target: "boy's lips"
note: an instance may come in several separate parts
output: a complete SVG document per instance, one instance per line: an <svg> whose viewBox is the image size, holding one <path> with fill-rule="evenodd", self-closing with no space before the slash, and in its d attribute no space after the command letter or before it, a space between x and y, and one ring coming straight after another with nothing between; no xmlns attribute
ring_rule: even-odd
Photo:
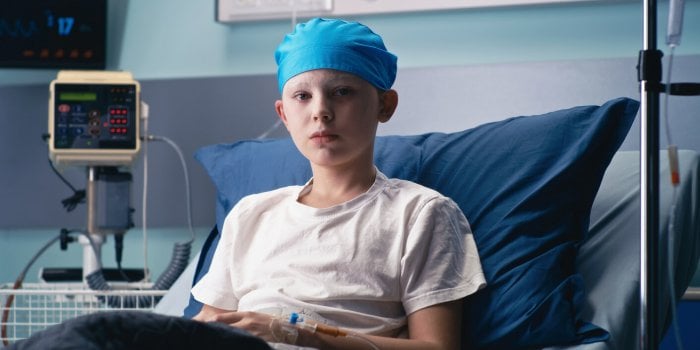
<svg viewBox="0 0 700 350"><path fill-rule="evenodd" d="M334 140L339 136L325 131L318 131L313 133L310 137L311 140L318 143L326 143Z"/></svg>

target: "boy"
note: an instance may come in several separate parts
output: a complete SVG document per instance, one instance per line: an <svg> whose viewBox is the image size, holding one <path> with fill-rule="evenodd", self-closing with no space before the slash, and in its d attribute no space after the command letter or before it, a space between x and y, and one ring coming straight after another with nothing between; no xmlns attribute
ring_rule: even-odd
<svg viewBox="0 0 700 350"><path fill-rule="evenodd" d="M386 178L374 165L373 156L377 126L391 118L398 103L398 93L391 89L396 73L396 57L387 51L381 38L364 25L354 22L317 18L298 25L293 33L287 35L275 52L281 99L275 102L275 108L300 152L310 161L313 177L305 186L292 186L243 198L228 214L210 270L193 289L192 294L205 305L195 319L227 323L273 342L285 342L317 348L366 349L458 349L460 340L461 299L486 285L468 222L454 202L434 191L407 181ZM346 333L344 338L301 329L285 332L276 316L298 311L307 323Z"/></svg>

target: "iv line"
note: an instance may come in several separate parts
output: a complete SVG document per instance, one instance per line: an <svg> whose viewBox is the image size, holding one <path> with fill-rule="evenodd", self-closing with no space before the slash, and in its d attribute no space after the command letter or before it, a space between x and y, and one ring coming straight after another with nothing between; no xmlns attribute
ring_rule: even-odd
<svg viewBox="0 0 700 350"><path fill-rule="evenodd" d="M671 318L674 335L678 349L683 350L682 340L680 335L676 309L677 305L676 301L674 276L675 276L673 269L674 265L674 258L673 251L675 247L674 241L675 231L674 223L675 219L677 194L677 188L680 182L680 176L678 160L677 146L674 145L670 128L669 107L669 97L671 94L671 80L674 52L676 44L669 44L670 52L669 57L667 79L664 100L664 115L665 129L668 145L669 169L671 177L672 192L671 205L669 210L667 230L667 272L669 280L668 284L670 293Z"/></svg>

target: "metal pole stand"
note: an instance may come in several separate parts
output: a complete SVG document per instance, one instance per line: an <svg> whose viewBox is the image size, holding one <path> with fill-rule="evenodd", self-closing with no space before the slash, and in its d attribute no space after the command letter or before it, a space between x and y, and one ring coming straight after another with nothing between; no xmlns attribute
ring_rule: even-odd
<svg viewBox="0 0 700 350"><path fill-rule="evenodd" d="M88 239L86 236L82 235L77 239L83 248L83 262L82 273L83 281L87 281L85 277L98 270L101 269L101 248L105 241L105 237L102 235L88 233L92 239Z"/></svg>
<svg viewBox="0 0 700 350"><path fill-rule="evenodd" d="M86 281L86 277L93 272L102 268L101 259L101 248L105 241L105 237L98 233L96 221L97 205L97 193L96 189L97 173L97 168L91 165L88 169L88 179L86 187L87 217L87 233L91 239L81 235L79 241L83 247L83 281Z"/></svg>

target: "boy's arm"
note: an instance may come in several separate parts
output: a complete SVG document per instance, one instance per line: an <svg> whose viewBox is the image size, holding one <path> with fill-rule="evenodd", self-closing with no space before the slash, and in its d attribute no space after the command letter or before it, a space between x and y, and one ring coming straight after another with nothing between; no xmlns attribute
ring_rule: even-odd
<svg viewBox="0 0 700 350"><path fill-rule="evenodd" d="M459 300L438 304L415 312L408 316L409 334L410 338L424 340L440 346L435 349L459 349L461 343L462 299Z"/></svg>
<svg viewBox="0 0 700 350"><path fill-rule="evenodd" d="M416 311L408 316L408 323L409 339L402 339L365 335L359 335L363 340L353 336L347 337L334 337L317 333L313 334L307 331L300 331L298 345L302 345L314 347L321 349L373 349L373 345L382 350L430 350L435 349L456 350L460 348L461 332L462 300L458 300L435 305ZM367 341L372 342L371 346Z"/></svg>

